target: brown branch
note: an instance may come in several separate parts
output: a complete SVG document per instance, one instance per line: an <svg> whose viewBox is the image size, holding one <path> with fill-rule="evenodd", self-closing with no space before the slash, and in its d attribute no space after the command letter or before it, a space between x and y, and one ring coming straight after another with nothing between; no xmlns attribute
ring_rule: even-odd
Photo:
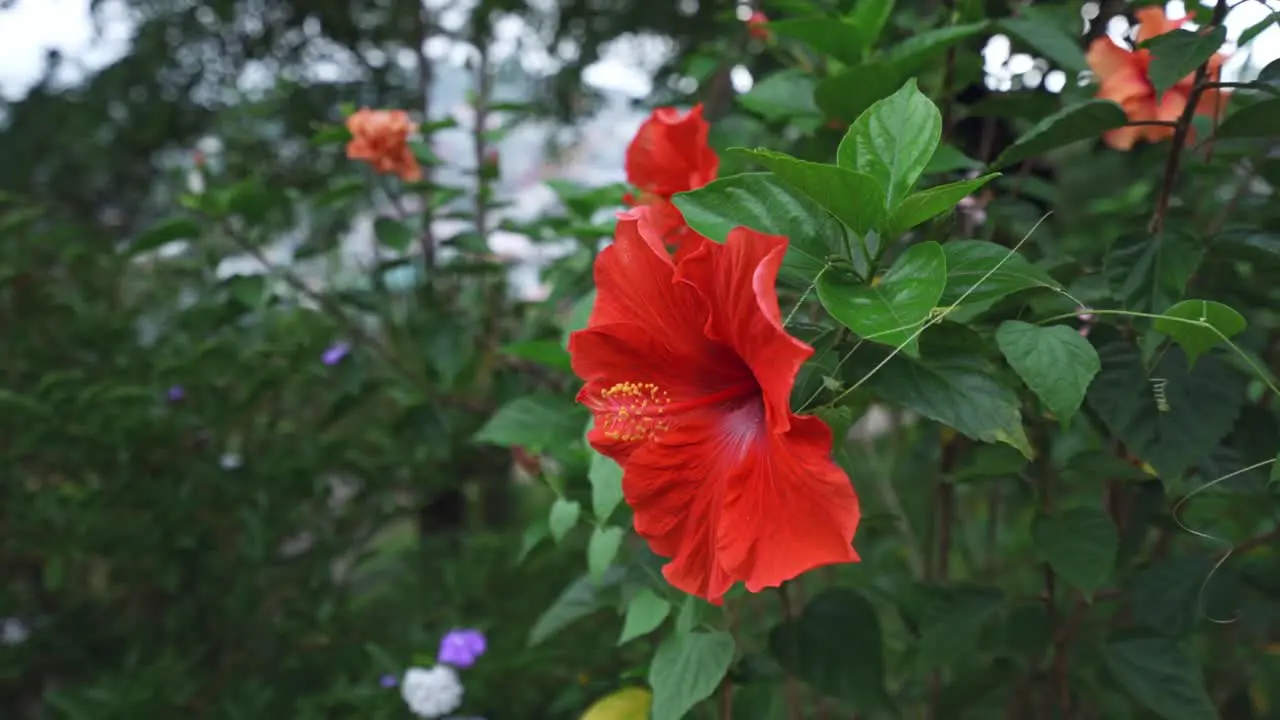
<svg viewBox="0 0 1280 720"><path fill-rule="evenodd" d="M1154 212L1148 226L1148 231L1153 235L1159 237L1162 233L1173 189L1178 178L1182 153L1191 129L1191 124L1201 97L1207 86L1205 80L1208 74L1209 59L1206 59L1196 70L1186 106L1177 121ZM1221 26L1225 17L1227 7L1225 0L1216 0L1210 27Z"/></svg>

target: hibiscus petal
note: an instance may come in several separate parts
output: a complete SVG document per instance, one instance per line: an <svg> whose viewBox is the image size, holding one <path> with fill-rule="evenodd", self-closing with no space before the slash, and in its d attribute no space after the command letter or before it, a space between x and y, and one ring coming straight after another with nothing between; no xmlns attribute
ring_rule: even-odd
<svg viewBox="0 0 1280 720"><path fill-rule="evenodd" d="M648 541L654 552L672 560L662 570L668 581L683 591L717 602L735 581L744 581L751 592L777 585L815 567L859 559L851 544L860 516L857 497L844 472L830 459L831 433L825 423L814 417L793 416L789 433L779 435L766 431L761 404L747 403L719 413L709 412L633 452L626 466L623 481L624 495L634 511L635 530Z"/></svg>
<svg viewBox="0 0 1280 720"><path fill-rule="evenodd" d="M671 194L700 187L714 178L718 169L718 159L707 143L709 126L703 117L702 105L697 105L686 115L673 108L657 108L641 126L626 152L625 167L628 181L650 193L669 198Z"/></svg>
<svg viewBox="0 0 1280 720"><path fill-rule="evenodd" d="M783 326L776 290L776 279L788 245L787 238L757 232L746 228L735 228L728 236L724 245L709 244L684 258L677 268L677 278L686 278L704 293L711 312L706 334L733 348L751 370L763 393L766 413L771 430L779 433L788 431L790 416L790 397L798 370L814 352L810 346L788 334Z"/></svg>
<svg viewBox="0 0 1280 720"><path fill-rule="evenodd" d="M1100 80L1104 82L1121 71L1132 69L1136 64L1136 58L1134 53L1121 47L1107 37L1102 37L1092 41L1087 54L1087 61L1091 69Z"/></svg>
<svg viewBox="0 0 1280 720"><path fill-rule="evenodd" d="M749 591L756 592L768 587L775 587L813 568L860 559L851 544L860 518L859 502L847 475L831 458L832 434L825 422L813 416L791 416L789 433L780 435L772 434L756 445L730 483L726 483L717 535L717 553L721 564L734 578L744 580Z"/></svg>
<svg viewBox="0 0 1280 720"><path fill-rule="evenodd" d="M1135 40L1139 45L1149 39L1179 28L1186 22L1187 18L1182 18L1178 20L1168 20L1163 7L1149 6L1136 10L1135 17L1138 21L1138 28Z"/></svg>
<svg viewBox="0 0 1280 720"><path fill-rule="evenodd" d="M644 327L657 338L687 353L695 353L704 347L705 340L698 322L689 318L705 318L708 312L700 294L687 284L675 282L675 270L671 257L651 224L649 208L644 206L619 214L614 243L603 250L595 262L594 274L597 296L587 327L616 322L628 322Z"/></svg>

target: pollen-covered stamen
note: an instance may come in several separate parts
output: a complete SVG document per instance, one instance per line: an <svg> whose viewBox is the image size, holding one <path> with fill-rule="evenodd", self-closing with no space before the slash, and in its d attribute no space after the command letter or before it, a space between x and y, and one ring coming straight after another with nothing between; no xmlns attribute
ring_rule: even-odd
<svg viewBox="0 0 1280 720"><path fill-rule="evenodd" d="M628 442L638 442L652 439L658 433L670 428L665 408L670 402L668 394L655 384L643 382L622 382L613 385L601 392L592 404L592 408L596 413L597 424L608 438Z"/></svg>
<svg viewBox="0 0 1280 720"><path fill-rule="evenodd" d="M671 429L683 414L701 409L718 408L722 411L735 406L745 398L758 395L760 391L759 386L753 382L742 383L687 399L673 402L665 390L653 383L626 381L612 385L585 402L595 415L597 427L610 439L628 442L641 442L654 439L661 433Z"/></svg>

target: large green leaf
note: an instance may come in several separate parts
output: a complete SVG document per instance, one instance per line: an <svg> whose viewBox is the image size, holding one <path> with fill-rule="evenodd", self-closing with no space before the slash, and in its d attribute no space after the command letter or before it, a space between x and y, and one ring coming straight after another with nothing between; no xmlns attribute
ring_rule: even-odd
<svg viewBox="0 0 1280 720"><path fill-rule="evenodd" d="M1062 146L1082 140L1098 138L1105 131L1123 126L1128 121L1121 106L1108 100L1091 100L1084 103L1067 107L1043 119L1002 152L1000 156L991 164L991 168L1002 168Z"/></svg>
<svg viewBox="0 0 1280 720"><path fill-rule="evenodd" d="M967 292L966 303L975 303L1002 298L1013 293L1037 287L1053 289L1062 287L1044 271L1009 248L986 241L970 240L952 240L942 245L947 259L948 278L942 299L944 305L956 304Z"/></svg>
<svg viewBox="0 0 1280 720"><path fill-rule="evenodd" d="M1113 434L1133 453L1154 467L1162 477L1175 481L1195 462L1208 456L1217 443L1231 431L1244 401L1245 379L1213 355L1201 359L1192 371L1181 348L1171 347L1149 372L1144 368L1139 348L1127 342L1115 340L1099 347L1102 369L1089 389L1087 401ZM1161 404L1157 395L1162 395L1166 403Z"/></svg>
<svg viewBox="0 0 1280 720"><path fill-rule="evenodd" d="M1099 357L1092 345L1075 330L1067 326L1042 327L1011 319L1001 324L996 333L997 344L1012 368L1065 426L1083 402L1088 386L1101 368Z"/></svg>
<svg viewBox="0 0 1280 720"><path fill-rule="evenodd" d="M940 111L917 87L913 78L892 95L875 103L852 124L839 146L837 154L837 165L871 175L885 190L886 206L892 211L905 198L927 165L940 141L942 120Z"/></svg>
<svg viewBox="0 0 1280 720"><path fill-rule="evenodd" d="M888 51L888 60L900 73L899 77L906 77L913 74L931 60L939 56L954 44L987 31L990 27L990 23L984 22L948 26L915 34L903 41L898 43Z"/></svg>
<svg viewBox="0 0 1280 720"><path fill-rule="evenodd" d="M1190 75L1220 49L1226 38L1227 29L1225 25L1219 25L1203 31L1191 31L1183 29L1175 29L1149 39L1142 45L1151 52L1151 60L1148 70L1148 79L1159 96Z"/></svg>
<svg viewBox="0 0 1280 720"><path fill-rule="evenodd" d="M818 84L814 97L817 104L828 117L851 123L876 102L894 93L902 85L902 76L896 68L883 62L872 61L851 67L827 77Z"/></svg>
<svg viewBox="0 0 1280 720"><path fill-rule="evenodd" d="M1245 317L1230 307L1218 302L1202 300L1185 300L1166 310L1153 326L1155 330L1168 336L1182 347L1192 365L1199 356L1221 343L1243 331L1246 327Z"/></svg>
<svg viewBox="0 0 1280 720"><path fill-rule="evenodd" d="M1088 63L1079 43L1076 39L1048 20L1038 17L1012 17L999 20L999 26L1026 43L1050 60L1060 69L1072 75L1088 69Z"/></svg>
<svg viewBox="0 0 1280 720"><path fill-rule="evenodd" d="M1032 536L1038 551L1057 575L1088 595L1104 586L1109 580L1114 569L1119 542L1118 530L1108 515L1099 509L1090 507L1075 507L1052 515L1039 515L1032 525Z"/></svg>
<svg viewBox="0 0 1280 720"><path fill-rule="evenodd" d="M588 476L592 489L592 509L597 522L606 522L623 499L622 482L622 469L617 463L593 450Z"/></svg>
<svg viewBox="0 0 1280 720"><path fill-rule="evenodd" d="M1106 256L1104 267L1104 273L1113 294L1128 309L1143 312L1161 312L1181 298L1192 275L1199 266L1203 255L1203 248L1195 237L1185 232L1170 229L1165 231L1162 238L1155 238L1145 233L1135 233L1124 235L1115 240Z"/></svg>
<svg viewBox="0 0 1280 720"><path fill-rule="evenodd" d="M795 69L786 69L769 74L754 84L750 91L736 97L737 101L743 106L769 120L785 119L808 115L819 115L819 110L813 98L817 83L811 75Z"/></svg>
<svg viewBox="0 0 1280 720"><path fill-rule="evenodd" d="M581 515L581 505L576 501L562 497L557 499L552 505L549 511L548 526L551 537L558 543L577 525Z"/></svg>
<svg viewBox="0 0 1280 720"><path fill-rule="evenodd" d="M600 593L605 589L617 585L627 575L622 567L611 567L598 580L584 575L568 586L546 611L539 617L530 631L527 642L529 646L537 645L576 621L601 609L605 606Z"/></svg>
<svg viewBox="0 0 1280 720"><path fill-rule="evenodd" d="M1020 401L1015 390L1001 382L992 364L983 357L973 342L955 343L949 336L964 330L941 325L922 336L920 359L912 359L899 354L888 361L866 381L866 388L885 400L897 404L950 427L976 440L1009 444L1030 458L1033 454L1021 422ZM850 372L863 376L884 359L884 355L864 346L850 360Z"/></svg>
<svg viewBox="0 0 1280 720"><path fill-rule="evenodd" d="M972 179L936 186L907 196L898 207L894 209L885 225L884 236L894 237L938 215L954 208L960 201L1001 174L993 173Z"/></svg>
<svg viewBox="0 0 1280 720"><path fill-rule="evenodd" d="M779 20L770 22L767 27L776 34L801 41L820 53L831 56L846 64L853 65L860 61L864 47L864 33L855 25L837 18L820 16Z"/></svg>
<svg viewBox="0 0 1280 720"><path fill-rule="evenodd" d="M1280 116L1280 98L1273 98L1245 106L1229 115L1217 130L1216 137L1220 139L1249 138L1260 138L1280 136L1280 124L1275 119Z"/></svg>
<svg viewBox="0 0 1280 720"><path fill-rule="evenodd" d="M790 242L779 278L790 285L807 288L828 263L828 258L848 258L849 236L844 225L809 196L784 182L772 173L747 173L719 179L700 189L675 195L673 201L681 211L690 227L707 237L722 243L733 228L742 226L766 233L788 237Z"/></svg>
<svg viewBox="0 0 1280 720"><path fill-rule="evenodd" d="M900 347L909 355L918 355L918 340L915 336L936 306L946 284L946 261L942 247L933 241L912 246L898 258L879 283L873 285L857 283L835 272L826 273L819 280L817 287L819 298L832 316L863 338L894 347Z"/></svg>
<svg viewBox="0 0 1280 720"><path fill-rule="evenodd" d="M597 579L602 577L604 572L613 565L621 546L624 535L623 529L615 526L598 525L593 531L588 541L587 556L589 575L593 578Z"/></svg>
<svg viewBox="0 0 1280 720"><path fill-rule="evenodd" d="M648 679L654 694L652 710L652 720L680 720L697 704L712 694L728 671L735 652L735 644L732 636L725 631L677 633L667 637L659 647L651 662Z"/></svg>
<svg viewBox="0 0 1280 720"><path fill-rule="evenodd" d="M895 4L894 0L859 0L854 5L850 18L862 37L862 45L868 49L873 48L878 40L888 19L891 14Z"/></svg>
<svg viewBox="0 0 1280 720"><path fill-rule="evenodd" d="M1162 637L1131 636L1112 640L1105 647L1106 662L1113 676L1134 698L1166 720L1212 720L1221 716L1206 692L1202 671L1184 647L1174 640Z"/></svg>
<svg viewBox="0 0 1280 720"><path fill-rule="evenodd" d="M861 593L847 588L832 588L822 592L807 603L800 617L775 627L769 635L769 650L789 672L823 693L846 701L855 712L879 712L890 704L885 685L885 669L882 631L874 607Z"/></svg>
<svg viewBox="0 0 1280 720"><path fill-rule="evenodd" d="M1204 610L1201 605L1201 587L1207 588L1205 581L1213 571L1215 558L1204 555L1173 555L1156 561L1133 574L1130 581L1129 598L1132 604L1134 620L1162 634L1175 637L1191 632L1202 620Z"/></svg>
<svg viewBox="0 0 1280 720"><path fill-rule="evenodd" d="M765 149L750 150L736 149L771 170L776 176L807 195L861 236L876 228L885 215L885 189L873 176L831 165L803 161L784 154Z"/></svg>
<svg viewBox="0 0 1280 720"><path fill-rule="evenodd" d="M389 217L379 217L374 222L374 234L380 246L398 252L403 252L412 244L414 237L412 230L403 222Z"/></svg>
<svg viewBox="0 0 1280 720"><path fill-rule="evenodd" d="M648 588L643 588L629 600L625 611L623 628L618 641L619 646L633 639L647 634L658 628L671 612L671 603Z"/></svg>
<svg viewBox="0 0 1280 720"><path fill-rule="evenodd" d="M508 447L519 446L534 452L559 450L578 441L583 424L587 421L588 412L570 398L543 394L521 397L502 406L474 436L475 441Z"/></svg>
<svg viewBox="0 0 1280 720"><path fill-rule="evenodd" d="M201 232L201 226L197 221L187 218L174 217L163 220L155 224L135 238L129 245L130 253L139 254L151 251L171 242L198 238Z"/></svg>
<svg viewBox="0 0 1280 720"><path fill-rule="evenodd" d="M1004 595L998 589L969 585L950 586L929 588L929 595L919 622L921 634L916 655L917 669L922 672L961 662L980 647L983 628L999 611L1004 603Z"/></svg>

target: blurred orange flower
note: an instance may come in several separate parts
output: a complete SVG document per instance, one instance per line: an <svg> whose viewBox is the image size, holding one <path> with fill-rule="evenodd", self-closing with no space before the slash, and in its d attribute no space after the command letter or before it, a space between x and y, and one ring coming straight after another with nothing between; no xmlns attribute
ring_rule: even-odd
<svg viewBox="0 0 1280 720"><path fill-rule="evenodd" d="M374 110L363 108L347 117L346 126L353 137L345 149L348 159L368 162L378 173L397 175L406 182L420 181L423 176L420 166L408 145L408 137L416 131L417 127L403 110Z"/></svg>
<svg viewBox="0 0 1280 720"><path fill-rule="evenodd" d="M1097 98L1114 101L1121 106L1131 122L1176 121L1186 108L1195 75L1190 74L1159 97L1150 81L1149 68L1153 57L1147 48L1130 51L1119 46L1108 37L1093 40L1087 55L1088 64L1101 82ZM1104 133L1104 141L1116 150L1129 150L1141 139L1150 142L1159 142L1173 136L1174 129L1167 126L1140 125L1122 127ZM1160 7L1145 7L1136 12L1139 25L1136 40L1139 44L1180 27L1187 19L1169 20ZM1208 89L1201 94L1195 112L1204 115L1221 114L1229 93L1215 89ZM1208 78L1211 82L1218 80L1225 57L1220 53L1210 58Z"/></svg>

